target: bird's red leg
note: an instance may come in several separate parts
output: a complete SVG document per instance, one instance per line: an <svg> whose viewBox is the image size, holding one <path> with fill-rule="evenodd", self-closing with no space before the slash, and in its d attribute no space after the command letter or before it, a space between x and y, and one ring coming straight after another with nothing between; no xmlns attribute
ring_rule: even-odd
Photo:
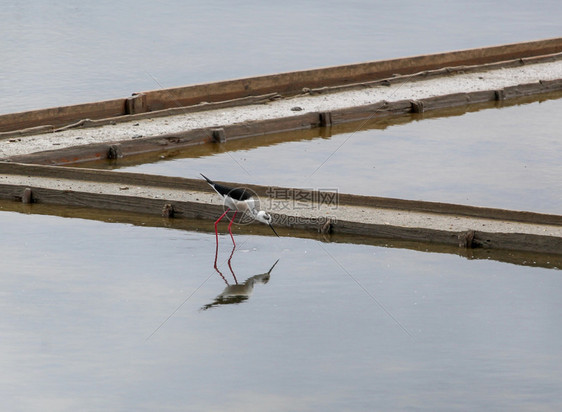
<svg viewBox="0 0 562 412"><path fill-rule="evenodd" d="M219 217L215 223L215 230L216 236L217 246L218 248L218 231L217 226L220 221L230 210L228 207L227 210Z"/></svg>
<svg viewBox="0 0 562 412"><path fill-rule="evenodd" d="M214 268L218 271L217 265L218 253L218 235L217 237L216 246L215 257L214 264ZM222 274L221 275L222 277ZM224 279L224 276L223 277Z"/></svg>
<svg viewBox="0 0 562 412"><path fill-rule="evenodd" d="M234 247L236 247L236 243L235 243L231 229L231 227L233 223L237 213L237 211L236 210L233 216L229 225L228 224L228 229L231 236L232 242L233 240Z"/></svg>

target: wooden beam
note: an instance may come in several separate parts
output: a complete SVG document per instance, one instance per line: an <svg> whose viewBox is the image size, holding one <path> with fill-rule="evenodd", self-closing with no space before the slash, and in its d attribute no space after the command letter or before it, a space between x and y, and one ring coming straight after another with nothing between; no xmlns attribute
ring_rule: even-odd
<svg viewBox="0 0 562 412"><path fill-rule="evenodd" d="M39 127L47 125L51 127L56 127L86 119L99 119L125 115L125 99L114 99L105 101L81 104L70 106L63 106L9 114L0 115L0 132L12 131L14 130Z"/></svg>
<svg viewBox="0 0 562 412"><path fill-rule="evenodd" d="M163 210L172 209L174 216L199 219L213 220L224 211L223 205L191 201L172 201L168 199L157 199L148 197L57 189L50 187L37 187L26 185L13 185L1 183L0 188L0 199L23 201L25 192L32 191L34 202L58 205L88 207L125 212L144 213L162 216ZM424 227L411 227L389 224L379 224L345 220L332 221L332 232L345 234L421 242L427 242L459 246L459 241L465 233L444 229L435 229ZM562 254L562 237L535 235L524 233L493 233L474 230L473 241L462 247L482 247L494 249L509 249L541 253ZM297 218L289 219L285 214L274 214L274 224L280 225L284 220L292 220L296 222L288 226L292 228L319 231L322 225L317 218Z"/></svg>
<svg viewBox="0 0 562 412"><path fill-rule="evenodd" d="M391 102L381 101L373 104L333 110L329 112L304 114L274 119L252 121L224 126L220 128L213 127L190 130L155 136L150 136L119 142L119 157L133 156L146 153L176 150L205 143L247 138L282 132L323 127L327 128L350 122L367 120L389 116L399 116L411 113L425 114L429 112L496 101L509 101L539 95L562 91L562 79L550 81L542 81L494 90L450 94L421 99L415 101L403 100ZM58 165L67 165L112 158L114 151L110 149L115 143L97 143L10 157L13 162Z"/></svg>
<svg viewBox="0 0 562 412"><path fill-rule="evenodd" d="M218 102L269 93L279 93L287 96L301 93L304 88L309 89L374 81L391 77L396 74L405 75L451 66L478 65L502 61L554 54L562 52L562 37L542 40L448 52L377 61L253 77L173 88L135 93L130 97L99 102L50 108L11 114L0 115L0 132L12 131L48 125L56 127L86 119L95 120L183 106L199 105L203 102Z"/></svg>
<svg viewBox="0 0 562 412"><path fill-rule="evenodd" d="M471 260L492 260L525 266L549 268L562 268L562 255L543 254L532 252L483 248L460 248L452 244L444 244L373 237L357 236L341 233L332 233L326 236L313 231L307 230L276 228L282 237L288 234L292 237L321 240L333 243L361 244L389 248L396 248L435 253L443 253L455 255ZM119 223L147 227L164 227L168 229L195 231L214 234L214 227L211 221L185 218L169 219L153 214L122 212L117 210L95 209L76 206L70 207L37 203L33 204L26 204L10 201L0 200L0 210L27 214L60 216L94 220L104 222ZM251 235L270 236L274 235L270 229L263 225L234 225L233 230L240 234Z"/></svg>
<svg viewBox="0 0 562 412"><path fill-rule="evenodd" d="M211 188L201 179L194 179L127 172L115 172L104 170L24 164L8 162L0 162L0 174L30 176L116 184L122 186L146 186L190 191L213 192ZM538 224L562 226L562 216L560 215L482 207L436 202L337 193L337 205L358 206L451 215ZM244 185L261 197L266 198L276 193L283 193L290 199L324 199L322 192L300 189L246 184L239 182L218 181L218 183L233 187ZM161 211L162 205L157 209Z"/></svg>

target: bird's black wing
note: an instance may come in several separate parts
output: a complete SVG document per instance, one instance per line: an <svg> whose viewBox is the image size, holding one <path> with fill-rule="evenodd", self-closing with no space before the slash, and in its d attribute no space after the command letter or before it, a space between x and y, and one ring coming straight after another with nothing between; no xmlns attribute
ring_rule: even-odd
<svg viewBox="0 0 562 412"><path fill-rule="evenodd" d="M236 188L232 189L221 185L215 184L215 188L218 192L224 196L223 192L225 192L228 196L232 198L240 201L244 201L250 198L251 198L252 194L248 191L246 189L240 188Z"/></svg>
<svg viewBox="0 0 562 412"><path fill-rule="evenodd" d="M205 179L220 195L224 197L228 195L230 197L237 200L242 201L249 199L253 195L245 189L241 188L232 188L222 185L216 183L209 179L205 175L201 174Z"/></svg>

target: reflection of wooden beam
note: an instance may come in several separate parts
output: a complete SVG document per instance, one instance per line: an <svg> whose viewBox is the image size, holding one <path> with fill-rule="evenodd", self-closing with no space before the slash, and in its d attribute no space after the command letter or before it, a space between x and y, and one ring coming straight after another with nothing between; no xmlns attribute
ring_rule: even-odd
<svg viewBox="0 0 562 412"><path fill-rule="evenodd" d="M16 130L46 125L50 125L55 128L84 119L99 119L122 116L183 106L199 105L203 102L213 103L271 93L278 93L288 96L300 93L303 88L311 89L373 81L388 78L396 74L405 75L452 66L479 65L515 59L521 59L558 53L562 52L562 38L543 40L464 50L377 61L254 77L137 93L130 97L99 102L37 110L19 113L0 115L0 132Z"/></svg>
<svg viewBox="0 0 562 412"><path fill-rule="evenodd" d="M310 192L297 189L245 185L258 193L274 215L274 222L277 226L307 230L322 231L329 217L330 233L446 244L464 248L479 247L530 251L555 254L562 254L562 216L440 203L340 194L335 205L284 209L275 214L275 199L267 199L267 194L282 193L294 199L318 199L319 192ZM4 174L0 187L0 199L23 201L23 192L30 188L33 194L33 201L40 203L114 210L125 212L145 213L161 216L164 210L173 210L173 217L215 220L223 211L223 205L202 180L148 175L137 173L114 173L105 171L0 163L0 173Z"/></svg>

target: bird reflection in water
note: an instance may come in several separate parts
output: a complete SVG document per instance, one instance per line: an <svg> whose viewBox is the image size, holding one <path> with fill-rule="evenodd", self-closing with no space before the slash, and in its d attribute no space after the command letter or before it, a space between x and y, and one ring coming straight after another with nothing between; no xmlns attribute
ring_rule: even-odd
<svg viewBox="0 0 562 412"><path fill-rule="evenodd" d="M217 266L217 255L215 255L215 259L214 268L224 281L226 286L222 293L217 296L212 303L203 306L200 310L205 310L222 305L231 304L238 304L248 300L253 291L255 284L267 284L270 278L271 273L279 260L276 261L267 272L249 277L243 282L238 282L237 278L232 268L231 261L235 250L234 246L227 262L228 266L233 278L234 282L230 283Z"/></svg>

